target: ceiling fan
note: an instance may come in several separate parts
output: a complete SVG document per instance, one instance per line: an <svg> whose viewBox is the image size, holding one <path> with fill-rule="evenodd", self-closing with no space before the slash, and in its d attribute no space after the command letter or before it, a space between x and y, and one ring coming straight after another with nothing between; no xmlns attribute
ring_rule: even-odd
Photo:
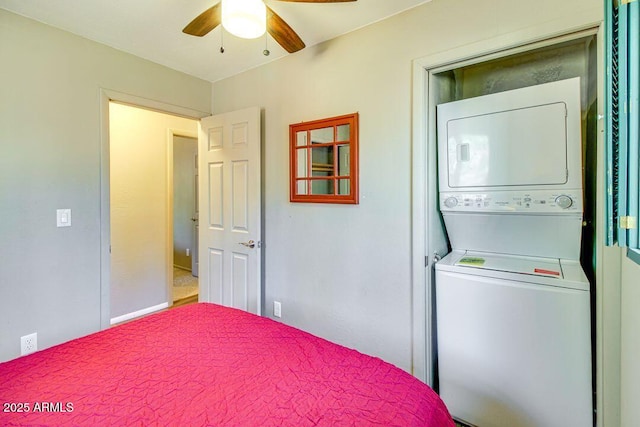
<svg viewBox="0 0 640 427"><path fill-rule="evenodd" d="M306 46L301 39L289 25L275 12L270 7L263 4L262 0L254 0L253 2L266 9L266 30L287 52L292 53L302 49ZM224 22L223 9L239 0L222 0L203 12L190 22L182 31L187 34L195 36L201 37L207 34L222 23L226 30L228 29ZM358 0L279 0L281 1L305 3L337 3L357 1ZM248 37L244 38L253 38L256 36Z"/></svg>

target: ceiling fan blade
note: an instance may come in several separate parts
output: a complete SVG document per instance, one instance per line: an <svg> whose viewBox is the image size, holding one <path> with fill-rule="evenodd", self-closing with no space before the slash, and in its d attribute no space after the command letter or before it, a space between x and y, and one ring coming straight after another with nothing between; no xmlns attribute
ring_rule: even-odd
<svg viewBox="0 0 640 427"><path fill-rule="evenodd" d="M204 11L188 24L182 31L187 34L195 36L201 37L207 34L221 23L220 2L212 7Z"/></svg>
<svg viewBox="0 0 640 427"><path fill-rule="evenodd" d="M349 2L358 1L356 0L281 0L279 1L291 2L312 3L334 3Z"/></svg>
<svg viewBox="0 0 640 427"><path fill-rule="evenodd" d="M287 52L292 53L300 50L304 48L305 44L290 26L278 15L269 7L267 5L267 31Z"/></svg>

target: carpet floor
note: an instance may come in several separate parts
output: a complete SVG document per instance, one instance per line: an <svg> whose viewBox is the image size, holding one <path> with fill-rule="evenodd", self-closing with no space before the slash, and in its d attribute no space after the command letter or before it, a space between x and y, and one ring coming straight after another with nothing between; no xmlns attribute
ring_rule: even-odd
<svg viewBox="0 0 640 427"><path fill-rule="evenodd" d="M177 301L182 299L191 297L198 294L198 278L191 275L191 271L189 271L174 267L173 270L173 301Z"/></svg>

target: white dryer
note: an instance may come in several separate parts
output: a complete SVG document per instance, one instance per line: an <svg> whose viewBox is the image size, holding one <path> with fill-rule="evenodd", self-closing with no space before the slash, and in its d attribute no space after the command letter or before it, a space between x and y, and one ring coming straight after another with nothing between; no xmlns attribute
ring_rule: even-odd
<svg viewBox="0 0 640 427"><path fill-rule="evenodd" d="M593 424L591 352L590 287L579 262L582 221L582 173L580 123L580 82L578 78L438 105L438 134L440 207L453 251L436 264L436 310L439 392L454 417L469 424L484 427L585 427Z"/></svg>

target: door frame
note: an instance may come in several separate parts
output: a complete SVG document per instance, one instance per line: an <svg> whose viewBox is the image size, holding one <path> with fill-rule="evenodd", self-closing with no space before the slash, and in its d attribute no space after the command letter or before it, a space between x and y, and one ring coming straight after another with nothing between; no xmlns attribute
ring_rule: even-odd
<svg viewBox="0 0 640 427"><path fill-rule="evenodd" d="M100 88L100 96L100 207L100 328L105 329L111 327L110 307L110 279L111 275L110 266L111 227L110 208L110 142L109 127L110 123L109 112L109 103L113 101L130 105L136 107L187 118L197 120L210 115L210 113L137 96L104 88Z"/></svg>

